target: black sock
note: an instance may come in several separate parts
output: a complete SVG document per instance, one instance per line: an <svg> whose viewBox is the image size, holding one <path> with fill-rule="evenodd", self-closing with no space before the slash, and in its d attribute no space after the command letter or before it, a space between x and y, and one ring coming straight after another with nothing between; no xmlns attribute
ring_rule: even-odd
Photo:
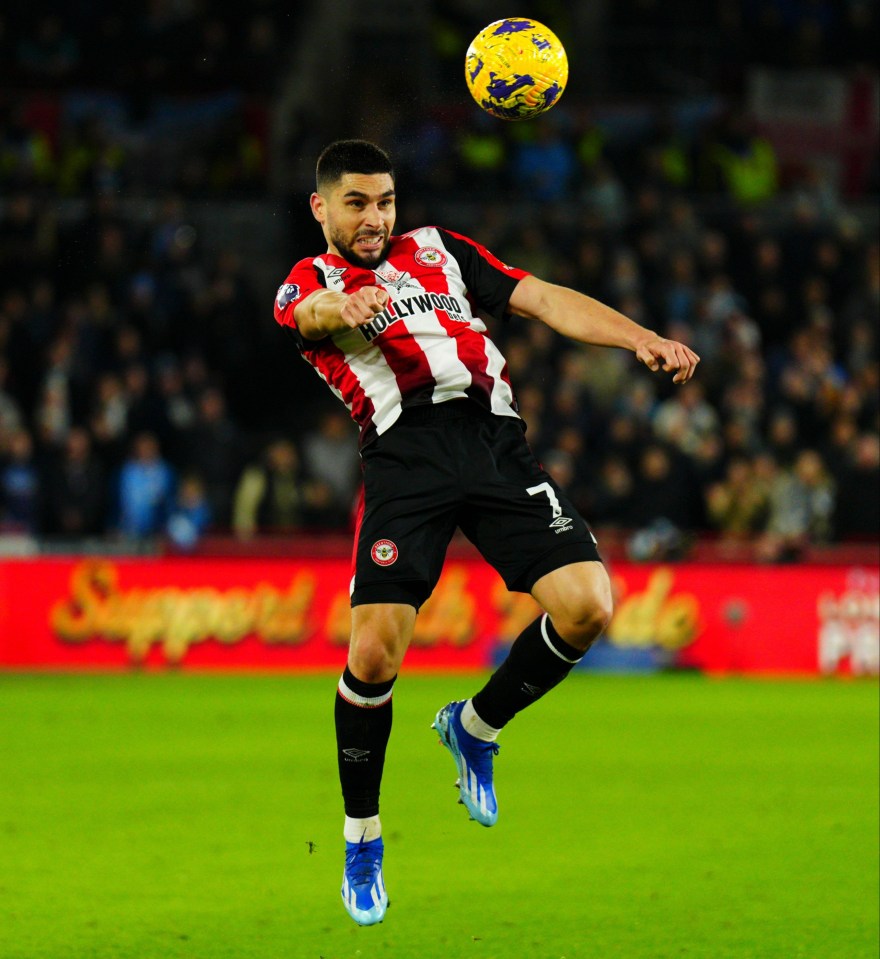
<svg viewBox="0 0 880 959"><path fill-rule="evenodd" d="M335 706L335 719L339 774L346 815L353 818L366 818L378 814L380 789L386 749L392 725L392 688L396 677L386 682L371 684L359 680L346 668L338 685Z"/></svg>
<svg viewBox="0 0 880 959"><path fill-rule="evenodd" d="M525 629L512 644L507 658L490 678L485 687L473 697L473 707L479 717L490 726L500 730L518 712L530 705L565 678L585 653L571 646L559 637L548 616L544 614Z"/></svg>

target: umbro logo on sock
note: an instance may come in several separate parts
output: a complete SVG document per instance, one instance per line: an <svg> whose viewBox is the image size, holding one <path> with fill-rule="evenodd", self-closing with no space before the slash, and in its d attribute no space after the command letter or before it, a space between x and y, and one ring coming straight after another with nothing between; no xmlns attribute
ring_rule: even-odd
<svg viewBox="0 0 880 959"><path fill-rule="evenodd" d="M523 682L522 687L523 691L532 696L537 697L541 695L545 691L538 687L525 682Z"/></svg>
<svg viewBox="0 0 880 959"><path fill-rule="evenodd" d="M347 761L358 762L365 761L371 750L366 750L358 748L347 748L342 750L343 754L348 757Z"/></svg>

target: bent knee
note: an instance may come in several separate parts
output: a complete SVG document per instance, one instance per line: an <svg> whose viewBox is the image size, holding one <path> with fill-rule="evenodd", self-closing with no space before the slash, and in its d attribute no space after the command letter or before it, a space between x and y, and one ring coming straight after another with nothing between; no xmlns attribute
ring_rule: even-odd
<svg viewBox="0 0 880 959"><path fill-rule="evenodd" d="M413 631L416 613L413 607L401 604L356 605L352 610L352 632L348 660L349 667L356 677L366 683L376 683L385 682L393 678L399 670Z"/></svg>
<svg viewBox="0 0 880 959"><path fill-rule="evenodd" d="M610 589L587 587L576 594L569 596L559 609L550 613L550 617L555 629L564 640L577 648L586 649L604 632L611 620L613 613L613 604Z"/></svg>
<svg viewBox="0 0 880 959"><path fill-rule="evenodd" d="M389 646L381 638L374 636L352 637L348 659L349 667L354 675L363 682L370 683L386 682L397 674L400 666L399 658Z"/></svg>

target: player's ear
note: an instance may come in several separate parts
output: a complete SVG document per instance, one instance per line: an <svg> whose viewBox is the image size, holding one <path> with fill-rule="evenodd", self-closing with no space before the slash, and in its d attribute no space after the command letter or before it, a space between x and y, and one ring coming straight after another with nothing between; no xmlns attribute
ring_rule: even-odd
<svg viewBox="0 0 880 959"><path fill-rule="evenodd" d="M310 201L310 205L313 216L319 223L323 225L325 221L325 199L318 193L316 192L311 194Z"/></svg>

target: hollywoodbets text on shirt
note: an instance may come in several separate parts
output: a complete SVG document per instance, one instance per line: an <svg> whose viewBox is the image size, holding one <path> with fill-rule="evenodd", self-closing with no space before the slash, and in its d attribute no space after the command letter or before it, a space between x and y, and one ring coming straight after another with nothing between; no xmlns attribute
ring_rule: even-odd
<svg viewBox="0 0 880 959"><path fill-rule="evenodd" d="M424 315L440 310L444 311L452 321L463 323L469 322L463 314L459 302L455 297L445 294L439 294L431 292L398 299L390 303L372 320L358 328L366 341L370 341L399 319L410 317L418 313Z"/></svg>

